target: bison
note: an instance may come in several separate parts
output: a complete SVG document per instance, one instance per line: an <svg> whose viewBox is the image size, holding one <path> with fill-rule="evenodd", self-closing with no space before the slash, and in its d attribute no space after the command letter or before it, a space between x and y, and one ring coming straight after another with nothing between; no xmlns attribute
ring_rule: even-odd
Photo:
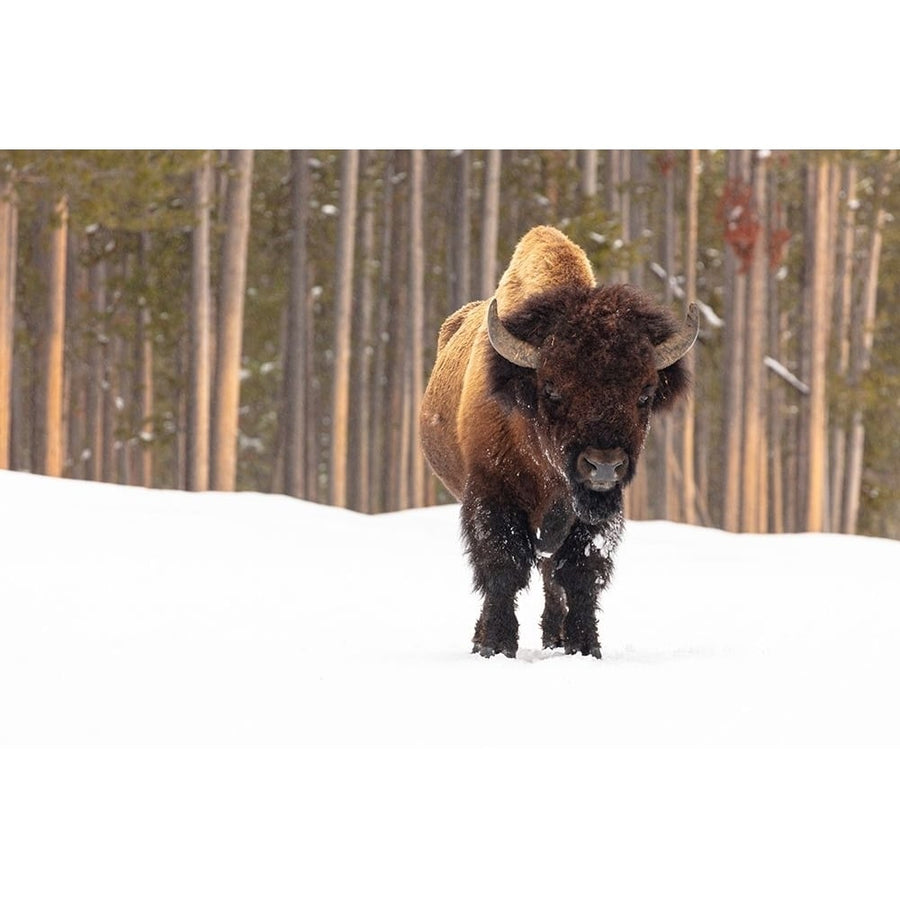
<svg viewBox="0 0 900 900"><path fill-rule="evenodd" d="M440 329L436 361L420 407L420 438L429 465L461 504L462 532L477 591L484 597L471 651L485 657L500 653L513 658L518 651L517 593L527 586L535 564L543 575L545 604L541 620L543 647L601 657L596 617L599 592L610 582L614 553L623 529L623 490L634 477L653 413L671 407L689 388L684 358L699 333L697 307L691 303L684 323L632 285L597 285L585 252L554 227L538 226L522 237L492 299L471 302L448 317Z"/></svg>

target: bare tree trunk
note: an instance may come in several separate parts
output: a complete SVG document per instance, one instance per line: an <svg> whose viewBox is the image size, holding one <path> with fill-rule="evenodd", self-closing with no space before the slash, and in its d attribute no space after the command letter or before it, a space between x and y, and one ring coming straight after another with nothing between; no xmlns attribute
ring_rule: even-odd
<svg viewBox="0 0 900 900"><path fill-rule="evenodd" d="M137 438L139 451L138 460L137 484L146 487L152 487L154 478L153 463L153 449L154 431L153 427L154 405L153 361L153 345L150 309L143 305L138 311L138 327L139 417Z"/></svg>
<svg viewBox="0 0 900 900"><path fill-rule="evenodd" d="M17 244L17 213L12 184L3 178L0 182L0 469L11 468L12 458L11 445L14 332L15 302L15 283Z"/></svg>
<svg viewBox="0 0 900 900"><path fill-rule="evenodd" d="M877 306L877 284L883 238L883 229L888 217L883 204L890 180L889 167L893 165L896 158L896 151L891 150L879 171L876 186L876 199L862 300L854 330L855 337L851 365L851 386L858 388L870 366ZM858 527L859 501L862 485L865 433L862 409L858 406L853 413L847 464L847 484L843 526L842 530L849 534L856 533Z"/></svg>
<svg viewBox="0 0 900 900"><path fill-rule="evenodd" d="M454 203L453 244L454 249L453 264L453 306L456 310L472 299L471 282L471 234L469 188L471 153L465 150L457 152L456 161Z"/></svg>
<svg viewBox="0 0 900 900"><path fill-rule="evenodd" d="M597 171L598 151L595 149L587 149L582 151L580 188L583 204L585 206L594 199L597 193Z"/></svg>
<svg viewBox="0 0 900 900"><path fill-rule="evenodd" d="M484 182L481 253L481 271L479 296L483 299L492 296L497 284L497 254L499 227L500 179L501 163L501 150L487 150L486 155L486 162Z"/></svg>
<svg viewBox="0 0 900 900"><path fill-rule="evenodd" d="M424 342L425 317L423 212L424 150L411 150L410 202L410 253L409 266L411 325L409 364L411 368L410 388L411 394L410 426L411 480L411 504L416 507L424 506L426 501L426 468L419 438L419 417L416 413L424 392Z"/></svg>
<svg viewBox="0 0 900 900"><path fill-rule="evenodd" d="M401 446L399 480L399 492L397 503L397 509L408 509L412 506L411 485L411 455L412 449L408 439L403 439ZM411 384L409 378L405 378L403 383L402 398L402 412L400 422L400 434L407 438L411 431L411 421L413 417Z"/></svg>
<svg viewBox="0 0 900 900"><path fill-rule="evenodd" d="M106 366L108 345L106 296L107 292L106 261L102 258L94 263L89 272L89 290L91 295L95 328L89 353L89 372L86 403L87 445L90 450L89 470L87 476L90 480L99 481L103 480L105 398L108 390Z"/></svg>
<svg viewBox="0 0 900 900"><path fill-rule="evenodd" d="M745 345L743 388L743 426L741 531L758 532L765 531L767 518L764 502L762 472L765 453L763 379L763 362L766 327L766 297L768 257L764 240L757 239L754 248L749 278L747 307L744 331ZM766 220L767 169L765 156L757 155L752 177L754 206L760 223Z"/></svg>
<svg viewBox="0 0 900 900"><path fill-rule="evenodd" d="M370 509L374 512L382 512L388 507L389 499L388 487L390 478L389 455L390 446L389 427L391 355L390 350L390 338L392 322L392 308L390 287L393 282L393 261L392 257L394 220L394 194L395 152L387 152L383 182L384 188L382 201L383 217L381 228L380 269L378 283L377 324L373 384L371 471L373 475L370 493Z"/></svg>
<svg viewBox="0 0 900 900"><path fill-rule="evenodd" d="M43 352L43 373L44 379L40 404L42 415L42 451L40 469L46 475L61 476L65 457L63 417L66 254L68 223L68 201L64 195L55 204L51 226L48 262L48 313L45 325Z"/></svg>
<svg viewBox="0 0 900 900"><path fill-rule="evenodd" d="M287 330L284 353L284 372L283 395L285 453L284 466L284 490L289 496L304 497L308 496L306 438L308 397L309 339L310 327L307 305L307 236L310 193L307 150L292 150L290 155L292 240L291 247L290 288L287 317Z"/></svg>
<svg viewBox="0 0 900 900"><path fill-rule="evenodd" d="M408 253L409 247L407 222L409 206L406 194L407 183L398 181L392 197L392 210L391 278L388 284L391 304L391 338L387 385L388 404L386 420L389 424L385 445L387 450L385 454L387 502L387 509L404 509L408 486L405 476L408 472L403 423L406 385L409 381L405 376L405 348L408 341L409 316L408 301L408 279L403 276L408 270ZM398 171L406 154L395 152Z"/></svg>
<svg viewBox="0 0 900 900"><path fill-rule="evenodd" d="M211 345L212 305L210 279L210 210L212 183L211 152L206 150L193 178L194 223L192 233L192 264L190 309L189 313L188 392L186 408L186 486L188 490L205 491L209 488L210 447L211 381L212 349Z"/></svg>
<svg viewBox="0 0 900 900"><path fill-rule="evenodd" d="M340 175L340 214L335 295L334 383L332 411L332 451L330 481L332 505L346 507L348 495L347 479L349 435L349 412L353 278L359 150L346 150L342 152Z"/></svg>
<svg viewBox="0 0 900 900"><path fill-rule="evenodd" d="M375 333L375 308L374 277L376 269L375 248L375 179L370 170L374 157L374 152L365 153L365 165L360 165L366 176L361 224L361 249L362 255L359 290L360 306L360 335L357 350L354 394L356 398L355 406L359 413L354 417L356 450L355 505L361 512L372 512L372 412L374 404L374 394L372 385L373 365L378 339Z"/></svg>
<svg viewBox="0 0 900 900"><path fill-rule="evenodd" d="M254 152L250 150L234 150L229 153L229 161L233 171L229 181L226 204L226 230L223 250L220 305L217 327L215 386L213 394L212 488L221 491L231 491L236 488L237 470L237 445L239 430L240 377L244 305L250 220L250 207Z"/></svg>
<svg viewBox="0 0 900 900"><path fill-rule="evenodd" d="M685 303L689 304L696 299L697 284L698 228L698 209L700 162L699 150L688 150L687 169L685 248L684 259L685 283ZM693 391L689 391L683 409L682 420L683 424L681 449L682 487L682 501L684 521L690 524L697 523L697 508L695 458L695 430L696 410ZM693 380L696 350L684 359L689 377Z"/></svg>
<svg viewBox="0 0 900 900"><path fill-rule="evenodd" d="M744 340L746 296L747 291L746 276L740 269L740 263L735 254L729 253L726 257L725 323L726 350L725 417L725 475L722 514L723 528L735 532L740 528L742 503L741 480L744 419L743 410ZM730 178L745 186L749 179L749 151L729 151L728 173Z"/></svg>
<svg viewBox="0 0 900 900"><path fill-rule="evenodd" d="M810 385L806 510L806 531L818 532L827 529L827 401L826 384L830 310L827 279L828 265L828 209L830 162L823 156L817 161L814 174L815 211L810 288Z"/></svg>
<svg viewBox="0 0 900 900"><path fill-rule="evenodd" d="M618 188L620 181L620 162L621 150L610 149L605 152L605 200L608 210L616 216L620 211L619 193Z"/></svg>
<svg viewBox="0 0 900 900"><path fill-rule="evenodd" d="M85 355L88 345L84 338L86 329L85 316L85 305L89 300L88 271L80 262L79 237L70 229L67 254L67 294L66 327L68 333L75 337L71 341L72 363L67 373L67 383L68 457L66 471L77 478L85 477L86 467L85 450L87 446L86 422L87 370Z"/></svg>
<svg viewBox="0 0 900 900"><path fill-rule="evenodd" d="M781 379L776 378L776 384L766 392L768 405L768 419L771 453L771 464L769 468L769 506L768 528L770 532L783 533L786 527L784 444L785 440L785 388ZM773 257L769 267L769 302L768 343L776 357L781 360L786 358L787 350L785 337L786 329L782 327L779 289L780 283L777 272L773 271L772 263L778 260ZM787 236L787 216L776 200L777 182L774 167L770 167L769 176L770 220L770 235L776 234Z"/></svg>
<svg viewBox="0 0 900 900"><path fill-rule="evenodd" d="M853 260L855 244L855 223L857 178L855 162L849 161L846 166L843 181L843 213L841 217L840 266L835 321L837 356L837 375L842 385L846 384L849 374L851 339L853 283ZM847 458L847 423L842 411L840 419L835 423L832 438L831 470L831 522L834 529L842 529L845 522L844 512L846 500L845 493L845 478Z"/></svg>
<svg viewBox="0 0 900 900"><path fill-rule="evenodd" d="M617 198L617 207L623 241L630 242L634 233L630 184L632 175L631 171L632 163L632 151L628 150L615 151L617 180L614 187L615 194ZM627 268L623 267L615 271L614 280L620 282L629 281L629 273Z"/></svg>

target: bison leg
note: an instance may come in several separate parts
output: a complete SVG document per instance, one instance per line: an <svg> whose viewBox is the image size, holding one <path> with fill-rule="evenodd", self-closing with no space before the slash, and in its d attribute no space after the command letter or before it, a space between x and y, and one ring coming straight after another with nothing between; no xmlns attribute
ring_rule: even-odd
<svg viewBox="0 0 900 900"><path fill-rule="evenodd" d="M612 562L608 555L594 546L593 541L596 532L582 523L577 523L558 552L553 559L553 581L564 593L568 609L564 623L562 644L568 654L580 653L601 658L601 647L598 637L596 615L599 592L609 581L612 571Z"/></svg>
<svg viewBox="0 0 900 900"><path fill-rule="evenodd" d="M518 624L515 611L515 602L518 592L527 586L535 557L526 514L515 507L479 497L467 497L463 501L461 513L463 534L473 572L475 587L484 597L481 615L477 623L473 640L473 651L489 657L498 652L514 658L518 648Z"/></svg>
<svg viewBox="0 0 900 900"><path fill-rule="evenodd" d="M554 560L547 558L541 561L541 570L544 584L545 604L541 620L542 636L542 642L545 649L559 648L564 646L564 625L567 609L565 592L554 579Z"/></svg>

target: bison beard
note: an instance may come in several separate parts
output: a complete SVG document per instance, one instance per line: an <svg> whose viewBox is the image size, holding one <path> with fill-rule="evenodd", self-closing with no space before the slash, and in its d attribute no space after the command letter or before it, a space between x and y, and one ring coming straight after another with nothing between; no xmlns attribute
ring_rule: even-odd
<svg viewBox="0 0 900 900"><path fill-rule="evenodd" d="M601 657L596 616L600 591L609 584L623 525L623 489L634 476L652 412L666 409L687 390L687 375L681 360L697 336L696 309L691 309L684 324L637 289L624 285L596 286L584 253L555 229L537 228L522 239L497 293L506 288L507 313L501 321L495 300L472 303L452 315L441 328L436 363L423 400L420 420L423 448L434 471L461 502L461 524L466 551L483 604L473 637L473 651L487 657L497 654L515 657L518 647L517 594L527 586L536 565L543 579L545 606L541 621L543 647ZM519 286L549 282L553 290L528 290Z"/></svg>

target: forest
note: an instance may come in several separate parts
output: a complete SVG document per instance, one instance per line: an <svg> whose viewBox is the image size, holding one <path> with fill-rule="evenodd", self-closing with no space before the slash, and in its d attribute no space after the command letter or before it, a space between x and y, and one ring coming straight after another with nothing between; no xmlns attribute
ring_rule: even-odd
<svg viewBox="0 0 900 900"><path fill-rule="evenodd" d="M444 317L470 300L490 297L519 239L534 224L554 224L585 249L600 282L628 281L680 312L692 300L701 307L701 336L691 355L692 400L673 416L655 422L626 506L631 519L661 518L744 532L836 531L900 538L900 193L894 188L898 153L890 150L33 150L0 150L0 467L71 478L175 489L276 492L371 513L432 505L452 499L428 470L418 446L417 411Z"/></svg>

